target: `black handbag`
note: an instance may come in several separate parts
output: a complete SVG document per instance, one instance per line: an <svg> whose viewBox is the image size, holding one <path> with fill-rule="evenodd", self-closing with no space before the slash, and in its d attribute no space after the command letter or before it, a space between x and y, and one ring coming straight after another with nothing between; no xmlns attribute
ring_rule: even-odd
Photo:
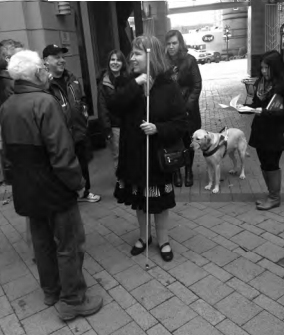
<svg viewBox="0 0 284 335"><path fill-rule="evenodd" d="M167 147L168 148L163 148L163 147L158 150L158 158L160 167L162 171L168 173L172 173L184 166L188 164L189 158L189 150L185 148L185 147L183 142L181 138L179 141L172 145Z"/></svg>

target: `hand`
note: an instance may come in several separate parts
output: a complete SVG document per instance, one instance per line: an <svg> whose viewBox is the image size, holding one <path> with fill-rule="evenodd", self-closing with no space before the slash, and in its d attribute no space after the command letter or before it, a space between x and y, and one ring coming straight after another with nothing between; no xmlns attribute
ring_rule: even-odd
<svg viewBox="0 0 284 335"><path fill-rule="evenodd" d="M146 122L145 120L141 121L143 122L140 126L140 127L144 132L147 135L152 135L156 133L157 133L157 129L155 124Z"/></svg>
<svg viewBox="0 0 284 335"><path fill-rule="evenodd" d="M142 85L147 83L147 74L146 74L142 73L144 74L139 75L135 80L138 85Z"/></svg>

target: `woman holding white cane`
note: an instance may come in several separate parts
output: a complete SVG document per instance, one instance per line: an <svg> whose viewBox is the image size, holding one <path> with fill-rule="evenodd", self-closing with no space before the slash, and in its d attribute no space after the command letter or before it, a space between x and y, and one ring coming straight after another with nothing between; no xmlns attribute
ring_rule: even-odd
<svg viewBox="0 0 284 335"><path fill-rule="evenodd" d="M146 190L148 189L149 206L148 211L149 215L154 213L158 244L162 258L166 261L172 260L173 256L168 237L169 209L175 207L175 197L172 182L172 173L166 173L161 170L158 159L158 149L179 140L184 134L187 128L187 118L184 103L180 91L167 72L168 66L163 49L158 39L153 36L139 36L133 42L131 60L133 68L133 74L126 85L119 87L110 102L110 106L114 105L121 108L111 109L118 111L121 119L120 147L118 167L116 172L118 180L114 194L120 203L131 205L136 212L140 228L140 237L131 250L131 254L135 256L143 252L146 248L146 240L150 245L152 241L150 226L146 227ZM147 49L150 49L150 97L149 122L147 122L146 94L147 72ZM146 166L147 154L149 154L149 188L146 187ZM149 136L149 153L146 149L146 136Z"/></svg>

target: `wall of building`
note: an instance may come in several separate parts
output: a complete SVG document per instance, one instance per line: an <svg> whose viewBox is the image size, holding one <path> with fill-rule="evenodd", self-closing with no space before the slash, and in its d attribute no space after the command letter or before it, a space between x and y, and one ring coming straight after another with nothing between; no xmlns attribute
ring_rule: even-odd
<svg viewBox="0 0 284 335"><path fill-rule="evenodd" d="M170 20L167 16L168 12L168 6L166 1L143 1L143 6L146 13L149 11L149 5L151 9L151 16L153 20L154 29L154 34L158 39L159 37L160 41L164 42L165 37L166 33L170 30Z"/></svg>
<svg viewBox="0 0 284 335"><path fill-rule="evenodd" d="M223 27L228 26L230 27L231 35L232 35L229 40L229 53L234 55L238 55L239 49L247 46L247 26L248 12L247 8L238 8L238 10L231 9L227 9L223 10ZM223 52L226 53L226 43L223 39Z"/></svg>
<svg viewBox="0 0 284 335"><path fill-rule="evenodd" d="M258 76L259 72L259 63L261 55L265 52L265 2L257 0L251 0L251 5L249 17L250 17L250 24L249 22L251 35L250 42L250 50L248 56L250 58L249 62L248 71L251 76Z"/></svg>
<svg viewBox="0 0 284 335"><path fill-rule="evenodd" d="M82 77L76 32L74 10L71 15L60 16L56 15L56 3L52 2L36 0L28 0L24 1L16 0L11 1L0 1L0 41L9 38L22 42L26 48L37 51L41 55L45 46L49 44L65 45L70 50L66 56L67 68L72 69L72 71L81 81Z"/></svg>

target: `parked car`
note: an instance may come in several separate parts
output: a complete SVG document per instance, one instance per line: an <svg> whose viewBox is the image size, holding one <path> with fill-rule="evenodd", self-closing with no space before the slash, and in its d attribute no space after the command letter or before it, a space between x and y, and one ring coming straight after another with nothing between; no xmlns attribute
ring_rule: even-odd
<svg viewBox="0 0 284 335"><path fill-rule="evenodd" d="M202 50L198 50L190 49L187 51L196 58L198 64L202 64L214 62L219 63L221 59L221 54L218 52Z"/></svg>
<svg viewBox="0 0 284 335"><path fill-rule="evenodd" d="M221 54L219 52L207 51L205 57L204 61L207 63L209 63L214 62L219 63L221 59Z"/></svg>

